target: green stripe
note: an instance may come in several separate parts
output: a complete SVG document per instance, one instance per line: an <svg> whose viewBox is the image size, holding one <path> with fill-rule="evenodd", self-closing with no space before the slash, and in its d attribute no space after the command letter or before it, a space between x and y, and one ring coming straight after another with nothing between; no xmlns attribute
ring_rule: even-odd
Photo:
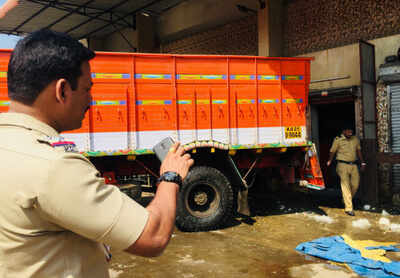
<svg viewBox="0 0 400 278"><path fill-rule="evenodd" d="M192 104L192 101L190 100L178 100L177 103L180 104Z"/></svg>
<svg viewBox="0 0 400 278"><path fill-rule="evenodd" d="M215 104L226 104L227 102L227 100L222 99L220 100L212 100L212 103Z"/></svg>

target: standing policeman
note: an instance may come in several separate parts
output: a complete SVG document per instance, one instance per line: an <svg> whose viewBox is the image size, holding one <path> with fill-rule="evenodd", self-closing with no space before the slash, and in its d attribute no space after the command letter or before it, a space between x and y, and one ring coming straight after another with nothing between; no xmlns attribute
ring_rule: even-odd
<svg viewBox="0 0 400 278"><path fill-rule="evenodd" d="M19 41L11 56L8 69L8 90L10 101L10 112L0 114L0 277L23 278L105 278L109 277L107 261L109 257L107 245L115 249L124 250L132 254L144 256L159 256L167 245L174 227L178 189L193 162L189 154L184 154L183 147L176 144L171 149L161 166L161 178L153 201L145 208L121 193L117 187L105 184L104 180L88 159L74 152L73 144L63 141L58 133L79 128L90 104L92 84L89 61L96 55L76 40L66 35L48 30L39 30Z"/></svg>
<svg viewBox="0 0 400 278"><path fill-rule="evenodd" d="M333 159L336 153L337 166L336 170L341 180L341 187L343 199L345 206L345 213L353 217L354 215L352 200L358 189L360 179L357 162L357 155L361 163L361 170L363 171L366 165L362 156L360 142L356 136L353 136L353 130L348 127L344 127L341 136L336 137L330 150L330 156L326 166L330 166Z"/></svg>

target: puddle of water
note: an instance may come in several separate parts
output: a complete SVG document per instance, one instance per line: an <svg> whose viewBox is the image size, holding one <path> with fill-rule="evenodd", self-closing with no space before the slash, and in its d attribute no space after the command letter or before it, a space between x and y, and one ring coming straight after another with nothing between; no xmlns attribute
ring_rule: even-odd
<svg viewBox="0 0 400 278"><path fill-rule="evenodd" d="M293 267L289 269L290 277L295 278L338 278L336 277L345 278L355 278L360 277L356 274L348 271L342 268L337 267L333 267L329 265L320 263L321 264L312 264L297 266Z"/></svg>

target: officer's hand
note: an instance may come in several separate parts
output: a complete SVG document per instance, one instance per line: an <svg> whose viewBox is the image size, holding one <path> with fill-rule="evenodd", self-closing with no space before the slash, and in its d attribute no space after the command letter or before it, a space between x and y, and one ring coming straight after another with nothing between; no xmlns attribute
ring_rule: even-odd
<svg viewBox="0 0 400 278"><path fill-rule="evenodd" d="M171 171L178 173L182 178L183 179L185 178L188 172L190 167L194 164L194 161L188 153L185 153L184 149L180 144L179 142L176 142L170 149L167 155L163 161L160 168L160 175L164 173L164 172Z"/></svg>
<svg viewBox="0 0 400 278"><path fill-rule="evenodd" d="M363 171L365 170L366 166L367 165L361 165L360 170Z"/></svg>
<svg viewBox="0 0 400 278"><path fill-rule="evenodd" d="M331 164L331 161L329 159L327 162L327 163L328 168Z"/></svg>

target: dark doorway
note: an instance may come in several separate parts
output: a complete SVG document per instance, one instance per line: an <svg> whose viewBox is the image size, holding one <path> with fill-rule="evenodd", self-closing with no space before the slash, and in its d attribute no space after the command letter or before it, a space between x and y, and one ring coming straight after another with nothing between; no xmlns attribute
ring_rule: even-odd
<svg viewBox="0 0 400 278"><path fill-rule="evenodd" d="M313 118L318 120L313 121L313 125L317 125L317 130L319 132L313 134L313 141L317 143L317 148L319 148L319 154L321 169L324 175L325 183L327 188L340 188L340 180L336 173L336 161L329 167L325 166L329 158L329 151L335 137L340 135L342 127L351 125L355 129L355 108L354 101L347 101L349 102L344 102L324 104L313 104L312 114L314 112ZM312 126L312 130L316 128L315 126Z"/></svg>

